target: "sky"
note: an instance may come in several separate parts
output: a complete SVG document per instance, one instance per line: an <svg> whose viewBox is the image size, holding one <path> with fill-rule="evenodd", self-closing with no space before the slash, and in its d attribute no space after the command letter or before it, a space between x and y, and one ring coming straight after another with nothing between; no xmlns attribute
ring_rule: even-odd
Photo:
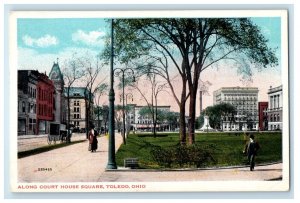
<svg viewBox="0 0 300 203"><path fill-rule="evenodd" d="M78 18L52 18L46 19L36 18L32 19L26 18L19 18L17 22L17 35L18 57L18 69L32 69L49 74L52 67L53 63L57 61L61 64L66 60L71 57L74 52L78 54L88 52L95 56L103 50L104 44L104 38L109 30L109 25L104 19L86 18L82 19ZM205 81L209 81L211 85L208 90L208 94L203 96L203 107L212 105L213 99L213 92L221 87L244 86L259 87L259 101L267 101L267 91L270 86L278 86L282 84L281 77L281 35L280 28L281 26L279 17L266 17L260 18L256 17L251 20L260 27L263 34L269 40L268 45L272 48L277 48L276 55L279 59L279 63L278 67L264 69L260 71L255 69L253 72L252 82L246 84L241 81L241 76L237 72L236 67L228 68L229 64L225 61L204 71L201 75L201 80ZM171 94L162 92L158 104L163 105L171 105L171 110L178 111L178 107ZM143 104L141 97L137 95L132 103ZM103 104L108 104L108 99L104 99ZM144 88L147 92L146 84ZM115 102L118 103L118 98Z"/></svg>

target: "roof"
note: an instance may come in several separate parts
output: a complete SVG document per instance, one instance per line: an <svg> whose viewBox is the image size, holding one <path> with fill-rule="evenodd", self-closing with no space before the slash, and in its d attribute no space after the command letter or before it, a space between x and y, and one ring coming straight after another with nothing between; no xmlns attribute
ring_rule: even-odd
<svg viewBox="0 0 300 203"><path fill-rule="evenodd" d="M89 92L90 91L86 89L88 88L82 87L70 87L69 96L72 97L85 98ZM66 86L64 89L64 94L67 98L67 92L68 88ZM92 97L93 99L93 95L92 93Z"/></svg>
<svg viewBox="0 0 300 203"><path fill-rule="evenodd" d="M51 77L52 73L55 72L58 76L56 79L59 79L63 81L63 77L62 73L58 64L58 61L56 64L54 61L54 63L51 70L49 74L49 79L50 77L52 81L54 78Z"/></svg>

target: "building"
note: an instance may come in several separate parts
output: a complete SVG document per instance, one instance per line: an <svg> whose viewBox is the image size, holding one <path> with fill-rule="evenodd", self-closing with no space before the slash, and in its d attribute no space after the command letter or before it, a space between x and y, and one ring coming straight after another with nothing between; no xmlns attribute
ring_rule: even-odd
<svg viewBox="0 0 300 203"><path fill-rule="evenodd" d="M49 133L49 127L51 126L48 124L54 120L54 98L55 88L53 83L48 77L46 74L40 73L38 78L37 89L37 97L36 101L37 111L37 130L38 134L45 134Z"/></svg>
<svg viewBox="0 0 300 203"><path fill-rule="evenodd" d="M69 96L68 95L68 88L64 88L64 95L66 99L69 97L70 107L70 119L69 124L73 126L75 130L80 130L78 131L84 132L86 131L88 126L86 122L87 118L92 118L88 120L92 120L94 119L93 114L93 96L94 95L90 96L89 92L90 93L86 88L82 87L71 87L69 90ZM68 116L67 119L68 121Z"/></svg>
<svg viewBox="0 0 300 203"><path fill-rule="evenodd" d="M267 113L268 107L268 102L258 102L258 106L259 122L259 130L268 130L268 117Z"/></svg>
<svg viewBox="0 0 300 203"><path fill-rule="evenodd" d="M36 110L37 108L36 104L37 90L37 86L39 74L37 71L27 70L19 70L18 73L18 135L32 134L36 134L38 133L37 128L37 124L36 126L37 120Z"/></svg>
<svg viewBox="0 0 300 203"><path fill-rule="evenodd" d="M65 98L63 94L64 86L63 74L61 72L58 62L56 64L54 61L54 63L51 70L49 74L49 77L53 82L55 88L54 101L54 119L53 121L57 123L66 123L66 109L64 103L65 105Z"/></svg>
<svg viewBox="0 0 300 203"><path fill-rule="evenodd" d="M268 94L269 104L267 113L268 115L268 130L282 130L282 115L283 99L282 84L281 86L275 87L274 88L270 87L269 91L268 89Z"/></svg>
<svg viewBox="0 0 300 203"><path fill-rule="evenodd" d="M234 121L230 120L230 118L223 118L222 124L222 128L224 131L237 130L257 130L258 128L258 88L254 87L224 87L220 89L213 92L213 105L224 103L229 103L235 107L237 113L234 118Z"/></svg>
<svg viewBox="0 0 300 203"><path fill-rule="evenodd" d="M153 121L151 115L141 115L140 112L143 108L148 108L148 106L141 106L134 104L130 104L130 109L127 115L128 123L130 123L131 127L132 128L138 131L151 131L152 128L153 130ZM157 129L160 130L164 130L169 129L169 125L166 120L162 122L158 122L156 126ZM157 106L158 111L161 111L170 112L170 106Z"/></svg>

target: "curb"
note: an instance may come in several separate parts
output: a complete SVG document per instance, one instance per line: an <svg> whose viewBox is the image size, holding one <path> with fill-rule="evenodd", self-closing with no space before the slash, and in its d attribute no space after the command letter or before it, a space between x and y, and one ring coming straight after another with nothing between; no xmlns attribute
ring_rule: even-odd
<svg viewBox="0 0 300 203"><path fill-rule="evenodd" d="M248 165L242 165L238 166L233 166L219 167L201 168L193 168L175 169L134 169L122 167L120 167L117 169L105 169L105 171L110 172L168 172L193 171L208 170L206 171L213 170L221 170L228 169L243 168L247 168L250 166ZM266 163L256 164L256 168L258 166L265 166L277 164L283 163L280 160L280 162L276 162Z"/></svg>

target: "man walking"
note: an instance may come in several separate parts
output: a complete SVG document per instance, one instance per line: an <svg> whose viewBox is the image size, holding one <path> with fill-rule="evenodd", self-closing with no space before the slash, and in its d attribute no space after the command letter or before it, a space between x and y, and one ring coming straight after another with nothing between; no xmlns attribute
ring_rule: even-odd
<svg viewBox="0 0 300 203"><path fill-rule="evenodd" d="M260 147L258 143L258 142L255 141L254 136L252 133L250 136L249 142L247 148L248 162L249 160L250 166L250 171L253 171L254 170L255 162L255 158Z"/></svg>

